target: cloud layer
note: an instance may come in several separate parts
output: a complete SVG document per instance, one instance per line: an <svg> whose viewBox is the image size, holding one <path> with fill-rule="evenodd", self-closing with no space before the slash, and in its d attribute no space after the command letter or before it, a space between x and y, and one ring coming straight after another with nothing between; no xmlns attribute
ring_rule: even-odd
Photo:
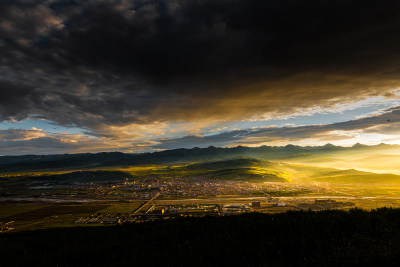
<svg viewBox="0 0 400 267"><path fill-rule="evenodd" d="M264 127L240 130L228 130L222 133L203 135L204 134L188 135L177 138L155 138L151 139L140 136L135 137L130 134L130 129L122 130L122 134L114 135L112 130L107 136L95 137L79 134L60 133L56 134L47 132L40 129L20 130L16 129L0 130L0 151L6 155L65 153L97 152L106 151L138 152L180 148L204 147L213 146L228 147L240 145L252 146L269 145L306 144L321 145L330 142L341 145L341 141L346 141L348 145L360 141L370 144L377 144L383 140L389 143L400 143L400 107L386 109L379 114L348 121L330 124L289 127ZM151 130L141 129L140 131L158 135Z"/></svg>
<svg viewBox="0 0 400 267"><path fill-rule="evenodd" d="M1 119L19 119L34 113L60 123L91 127L99 123L113 124L146 123L157 121L194 120L212 117L218 119L239 119L261 116L267 113L287 113L312 106L328 106L338 102L381 94L399 85L398 28L400 24L398 1L386 1L377 5L375 1L269 1L247 0L225 1L221 0L187 1L2 1L0 9L2 13L0 25L1 73L3 81L1 85L3 103L13 102L12 106L1 103Z"/></svg>
<svg viewBox="0 0 400 267"><path fill-rule="evenodd" d="M268 127L242 130L230 131L213 135L190 135L173 139L158 139L159 143L153 147L160 149L170 149L179 147L190 148L197 146L200 147L206 147L210 145L218 146L253 145L272 144L276 143L282 145L282 144L297 143L302 140L311 140L315 143L321 142L324 143L340 140L346 140L359 138L362 134L383 134L397 137L400 133L400 107L385 110L382 114L374 115L354 120L330 124L318 125L312 125L292 127ZM368 140L375 144L382 140Z"/></svg>

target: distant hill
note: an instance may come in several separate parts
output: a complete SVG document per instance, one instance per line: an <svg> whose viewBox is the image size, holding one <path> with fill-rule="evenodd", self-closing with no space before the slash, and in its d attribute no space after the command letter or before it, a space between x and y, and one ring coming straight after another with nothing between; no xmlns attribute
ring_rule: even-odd
<svg viewBox="0 0 400 267"><path fill-rule="evenodd" d="M279 175L279 172L259 171L259 167L263 167L263 170L268 167L272 167L276 163L272 163L262 160L253 158L243 157L244 158L239 158L220 161L197 163L191 164L184 168L191 171L202 171L203 175L215 179L238 180L253 182L287 182L288 180L283 177Z"/></svg>
<svg viewBox="0 0 400 267"><path fill-rule="evenodd" d="M331 158L335 155L342 156L352 156L360 154L367 156L369 155L382 153L382 151L396 152L400 152L400 146L382 144L374 146L369 146L357 144L352 147L341 147L328 144L324 146L308 146L304 147L300 146L289 145L282 147L272 146L246 147L240 146L232 148L219 148L211 146L207 148L177 149L158 152L137 154L131 154L116 152L111 152L76 154L48 155L4 156L0 156L0 172L32 171L65 169L85 169L104 167L148 165L184 163L227 160L245 156L250 157L273 161L302 161L313 160L318 162L318 158Z"/></svg>
<svg viewBox="0 0 400 267"><path fill-rule="evenodd" d="M189 177L198 177L221 180L260 182L287 182L288 180L280 176L279 172L263 171L257 171L260 166L266 167L268 165L276 164L265 161L246 157L229 160L188 164L190 165L167 166L161 165L148 168L139 168L83 171L75 171L64 173L40 173L36 176L32 176L32 173L27 173L26 177L20 177L20 182L24 181L29 182L75 183L98 182L108 182L129 179L156 178Z"/></svg>
<svg viewBox="0 0 400 267"><path fill-rule="evenodd" d="M237 168L252 167L258 165L263 164L263 161L258 159L253 158L249 158L243 157L244 158L239 158L227 160L208 162L197 163L191 164L186 167L188 169L197 170L199 169L216 170L233 168Z"/></svg>

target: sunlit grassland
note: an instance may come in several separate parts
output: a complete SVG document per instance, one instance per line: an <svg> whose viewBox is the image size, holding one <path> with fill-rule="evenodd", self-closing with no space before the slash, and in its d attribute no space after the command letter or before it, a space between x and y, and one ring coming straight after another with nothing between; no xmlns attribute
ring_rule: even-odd
<svg viewBox="0 0 400 267"><path fill-rule="evenodd" d="M377 173L361 171L353 169L345 169L345 170L334 168L321 167L309 166L304 164L292 163L280 163L273 166L273 170L289 180L295 182L314 182L337 183L374 183L381 184L383 183L400 184L400 176L390 173ZM266 169L270 170L271 166Z"/></svg>
<svg viewBox="0 0 400 267"><path fill-rule="evenodd" d="M57 175L69 173L76 171L80 171L78 170L72 170L74 171L68 170L65 170L61 171L39 171L31 172L33 171L25 172L27 171L15 172L8 172L0 173L0 179L3 178L3 179L10 178L16 178L33 177L42 176Z"/></svg>
<svg viewBox="0 0 400 267"><path fill-rule="evenodd" d="M249 173L256 174L263 176L268 175L272 175L288 180L286 181L291 181L294 177L293 173L291 173L279 170L273 170L266 167L260 167L256 166L258 167L251 167L251 170L250 168Z"/></svg>
<svg viewBox="0 0 400 267"><path fill-rule="evenodd" d="M400 176L390 173L379 173L367 172L354 169L342 169L330 167L311 166L306 163L300 163L292 161L284 162L276 162L246 157L217 161L213 161L195 162L188 164L154 165L133 166L110 168L105 168L77 171L33 172L29 172L13 174L0 174L0 184L24 184L43 181L58 182L90 182L134 180L149 178L162 178L160 179L198 177L212 179L257 182L289 182L302 183L306 182L315 183L357 183L380 184L385 183L400 184ZM312 158L316 159L318 157L312 155L304 155L299 158ZM325 155L318 156L326 161Z"/></svg>
<svg viewBox="0 0 400 267"><path fill-rule="evenodd" d="M339 183L329 183L329 187L335 190L338 190L343 193L350 195L356 196L373 197L396 198L396 199L400 197L400 185L392 184L373 184L373 185L366 183L356 183L358 184L353 183L349 184Z"/></svg>
<svg viewBox="0 0 400 267"><path fill-rule="evenodd" d="M196 171L187 169L187 165L157 165L153 166L134 166L126 168L118 168L117 170L128 174L132 176L132 179L151 177L164 178L176 178L188 176L192 175L201 175L207 173L207 170L198 170Z"/></svg>
<svg viewBox="0 0 400 267"><path fill-rule="evenodd" d="M356 169L362 171L366 171L378 173L391 173L400 175L400 151L394 151L382 153L364 153L359 151L357 152L338 152L325 155L309 155L301 157L297 157L284 159L285 162L303 164L308 166L317 167L335 168L338 169Z"/></svg>

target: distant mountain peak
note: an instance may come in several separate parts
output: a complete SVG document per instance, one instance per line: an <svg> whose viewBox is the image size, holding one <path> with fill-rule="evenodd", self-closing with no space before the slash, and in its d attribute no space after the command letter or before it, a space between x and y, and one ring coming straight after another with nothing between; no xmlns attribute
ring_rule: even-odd
<svg viewBox="0 0 400 267"><path fill-rule="evenodd" d="M336 146L330 143L325 144L323 147L328 148L332 148L336 147Z"/></svg>
<svg viewBox="0 0 400 267"><path fill-rule="evenodd" d="M364 145L360 143L357 143L353 145L352 148L364 148L369 146L365 145Z"/></svg>
<svg viewBox="0 0 400 267"><path fill-rule="evenodd" d="M291 148L300 147L292 144L289 144L284 147L289 148Z"/></svg>

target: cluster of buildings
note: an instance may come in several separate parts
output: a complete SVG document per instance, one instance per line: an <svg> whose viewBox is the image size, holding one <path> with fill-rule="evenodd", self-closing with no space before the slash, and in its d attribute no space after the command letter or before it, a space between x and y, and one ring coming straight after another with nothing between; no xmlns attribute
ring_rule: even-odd
<svg viewBox="0 0 400 267"><path fill-rule="evenodd" d="M14 229L13 225L14 221L2 222L0 220L0 233L12 230Z"/></svg>
<svg viewBox="0 0 400 267"><path fill-rule="evenodd" d="M170 219L178 217L218 216L240 214L255 211L262 206L259 200L255 200L245 203L221 203L217 204L199 203L162 204L154 204L149 205L145 208L139 208L137 211L129 213L114 213L116 214L108 213L96 213L89 217L82 217L75 221L75 223L101 223L105 224L114 223L135 223L160 219ZM282 202L274 202L273 206L286 206L286 204ZM271 199L265 202L272 202Z"/></svg>
<svg viewBox="0 0 400 267"><path fill-rule="evenodd" d="M125 216L124 215L116 214L112 214L106 213L104 214L95 214L89 217L82 217L75 221L74 223L107 223L105 224L114 223L121 223L125 218Z"/></svg>
<svg viewBox="0 0 400 267"><path fill-rule="evenodd" d="M318 206L322 209L343 208L341 207L351 207L355 206L355 203L351 202L340 202L335 200L329 199L316 199L314 202L314 206Z"/></svg>
<svg viewBox="0 0 400 267"><path fill-rule="evenodd" d="M208 216L206 215L215 216L237 214L251 211L250 204L228 204L224 205L212 204L178 204L174 205L154 205L140 213L131 212L133 213L103 213L105 214L98 213L94 214L89 217L82 217L76 220L74 223L81 224L102 223L100 224L131 223L136 223L159 219L170 219L178 217L189 217Z"/></svg>
<svg viewBox="0 0 400 267"><path fill-rule="evenodd" d="M199 213L208 214L218 214L220 213L220 209L219 205L215 204L179 204L175 205L154 205L148 210L147 210L146 214L180 214L201 214Z"/></svg>
<svg viewBox="0 0 400 267"><path fill-rule="evenodd" d="M224 204L222 209L224 214L235 214L247 212L250 212L250 204Z"/></svg>
<svg viewBox="0 0 400 267"><path fill-rule="evenodd" d="M48 196L68 198L81 198L92 199L115 200L128 199L147 200L153 198L156 194L160 194L159 199L175 199L205 197L233 196L278 196L293 195L324 192L325 188L317 186L292 183L271 182L257 183L238 181L216 180L208 179L197 177L183 178L147 178L139 180L128 180L113 182L56 184L44 183L37 183L30 185L29 189L40 192L42 196Z"/></svg>
<svg viewBox="0 0 400 267"><path fill-rule="evenodd" d="M242 182L219 180L210 180L202 178L175 178L163 179L149 178L138 181L129 181L106 188L103 185L102 190L108 190L108 195L113 195L130 196L139 199L149 199L155 195L155 192L160 192L161 196L158 198L165 199L188 198L193 198L201 196L210 197L215 197L223 195L237 195L248 196L252 195L267 196L272 193L279 192L283 194L300 193L302 192L307 193L313 192L318 193L325 189L314 186L304 186L299 184L271 182L257 183Z"/></svg>

